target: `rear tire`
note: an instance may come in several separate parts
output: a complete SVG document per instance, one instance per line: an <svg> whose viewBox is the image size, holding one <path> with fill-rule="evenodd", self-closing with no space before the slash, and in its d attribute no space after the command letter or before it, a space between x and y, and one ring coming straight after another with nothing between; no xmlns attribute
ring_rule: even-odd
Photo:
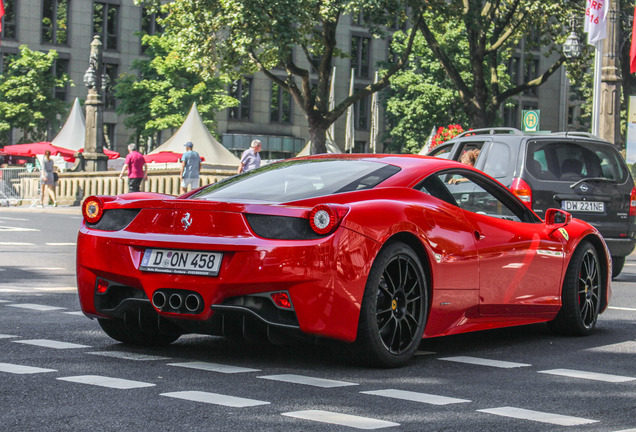
<svg viewBox="0 0 636 432"><path fill-rule="evenodd" d="M179 338L181 334L177 332L162 332L159 326L158 316L154 314L154 321L151 316L144 316L137 311L129 311L124 319L116 318L108 319L102 318L98 319L98 323L107 335L113 339L126 344L145 346L160 346L170 344Z"/></svg>
<svg viewBox="0 0 636 432"><path fill-rule="evenodd" d="M584 241L579 246L574 253L567 270L562 290L562 307L555 319L549 323L549 327L557 334L587 336L594 330L600 310L602 284L600 263L596 249L591 243Z"/></svg>
<svg viewBox="0 0 636 432"><path fill-rule="evenodd" d="M612 279L616 278L622 271L622 270L624 266L626 257L616 257L612 256Z"/></svg>
<svg viewBox="0 0 636 432"><path fill-rule="evenodd" d="M411 247L403 243L396 242L385 246L380 252L374 262L369 274L361 307L357 339L351 346L355 361L360 364L390 368L404 365L412 358L421 341L428 313L428 292L425 272L418 257Z"/></svg>

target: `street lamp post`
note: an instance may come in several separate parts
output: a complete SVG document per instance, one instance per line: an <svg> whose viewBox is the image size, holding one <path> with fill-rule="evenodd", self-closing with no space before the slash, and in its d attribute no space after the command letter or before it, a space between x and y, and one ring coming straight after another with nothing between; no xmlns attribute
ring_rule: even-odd
<svg viewBox="0 0 636 432"><path fill-rule="evenodd" d="M599 123L599 137L621 148L620 119L620 108L622 79L619 68L618 47L619 38L618 25L618 17L616 0L610 0L609 7L607 24L606 37L603 42L603 52L601 81Z"/></svg>
<svg viewBox="0 0 636 432"><path fill-rule="evenodd" d="M85 171L106 171L108 158L103 152L104 143L103 126L103 103L101 95L103 79L102 46L99 35L95 35L90 47L89 66L84 76L84 82L88 89L88 95L85 103L86 111L86 130L84 151L83 155L85 163Z"/></svg>

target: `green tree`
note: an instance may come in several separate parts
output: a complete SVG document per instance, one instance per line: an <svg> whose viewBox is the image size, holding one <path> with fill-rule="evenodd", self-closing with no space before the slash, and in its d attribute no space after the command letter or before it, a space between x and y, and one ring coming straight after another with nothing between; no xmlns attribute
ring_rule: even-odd
<svg viewBox="0 0 636 432"><path fill-rule="evenodd" d="M0 135L13 127L22 131L20 142L39 141L46 139L49 128L55 128L59 123L59 118L67 112L68 106L64 101L54 98L54 88L63 88L72 83L67 74L57 76L51 72L58 56L57 51L51 50L46 53L31 50L26 46L20 46L19 53L11 58L0 76Z"/></svg>
<svg viewBox="0 0 636 432"><path fill-rule="evenodd" d="M526 49L543 47L549 50L559 49L568 34L563 30L568 28L567 19L572 14L579 15L583 13L582 4L557 0L536 1L532 0L491 1L483 0L428 0L422 3L423 10L418 28L426 42L426 49L421 53L432 61L439 62L455 92L463 111L470 121L470 127L477 128L495 125L500 106L510 97L543 84L563 63L566 58L562 55L547 69L521 83L514 83L507 79L505 65L512 52L522 38L526 38ZM449 29L452 36L459 38L450 45L447 40ZM462 30L458 35L452 31L455 25Z"/></svg>
<svg viewBox="0 0 636 432"><path fill-rule="evenodd" d="M136 143L152 140L150 147L154 147L157 141L159 132L165 129L176 128L183 123L193 103L197 102L197 107L206 126L212 131L215 126L214 112L237 104L236 100L227 95L225 89L228 82L217 77L203 77L189 66L188 60L172 49L174 42L167 35L155 36L144 35L143 44L147 46L146 52L148 58L135 61L132 68L135 73L124 73L118 79L114 88L116 97L120 102L117 107L118 114L129 114L124 122L126 126L134 130Z"/></svg>
<svg viewBox="0 0 636 432"><path fill-rule="evenodd" d="M404 66L413 38L408 39L404 56L387 68L377 83L369 85L336 104L334 110L329 110L329 91L333 60L346 55L337 45L336 33L342 17L348 13L355 17L362 14L367 32L375 37L386 37L386 27L405 20L406 3L401 0L174 0L163 7L167 16L163 23L167 33L174 35L179 42L179 50L187 56L190 64L211 75L221 72L237 78L260 71L290 94L307 119L313 154L326 152L326 130L354 103L387 86L392 75ZM149 7L161 3L156 0L135 0Z"/></svg>

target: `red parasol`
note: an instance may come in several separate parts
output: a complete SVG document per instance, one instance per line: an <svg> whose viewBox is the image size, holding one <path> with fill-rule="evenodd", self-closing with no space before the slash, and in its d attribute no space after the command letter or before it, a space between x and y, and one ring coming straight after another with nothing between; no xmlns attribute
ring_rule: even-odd
<svg viewBox="0 0 636 432"><path fill-rule="evenodd" d="M109 159L116 159L120 157L120 153L104 148L103 149L103 153L108 156ZM83 148L78 151L82 153L86 150ZM73 162L74 160L75 159L71 160L67 160L70 162Z"/></svg>
<svg viewBox="0 0 636 432"><path fill-rule="evenodd" d="M75 152L72 150L56 146L48 142L37 142L39 143L34 143L10 145L4 146L3 151L8 155L28 157L34 157L38 155L43 155L48 149L53 157L54 156L73 157Z"/></svg>
<svg viewBox="0 0 636 432"><path fill-rule="evenodd" d="M182 156L182 153L178 153L169 151L161 151L161 152L144 155L144 158L147 163L172 163L179 162ZM201 158L202 162L205 158Z"/></svg>

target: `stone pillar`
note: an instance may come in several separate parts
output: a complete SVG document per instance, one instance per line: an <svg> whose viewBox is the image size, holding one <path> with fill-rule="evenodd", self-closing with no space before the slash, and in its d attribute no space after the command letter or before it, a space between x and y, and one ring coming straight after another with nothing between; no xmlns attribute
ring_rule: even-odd
<svg viewBox="0 0 636 432"><path fill-rule="evenodd" d="M103 152L104 143L103 126L103 102L101 98L103 69L102 56L102 45L99 35L95 35L90 47L89 67L84 77L84 81L89 90L85 104L86 112L86 129L84 153L85 171L106 171L108 158Z"/></svg>
<svg viewBox="0 0 636 432"><path fill-rule="evenodd" d="M601 82L600 119L599 120L599 134L601 139L608 141L619 147L619 149L623 147L622 138L620 132L620 105L622 82L618 54L619 56L619 17L617 4L617 0L610 0L608 14L606 22L607 26L607 36L603 42L603 52Z"/></svg>

